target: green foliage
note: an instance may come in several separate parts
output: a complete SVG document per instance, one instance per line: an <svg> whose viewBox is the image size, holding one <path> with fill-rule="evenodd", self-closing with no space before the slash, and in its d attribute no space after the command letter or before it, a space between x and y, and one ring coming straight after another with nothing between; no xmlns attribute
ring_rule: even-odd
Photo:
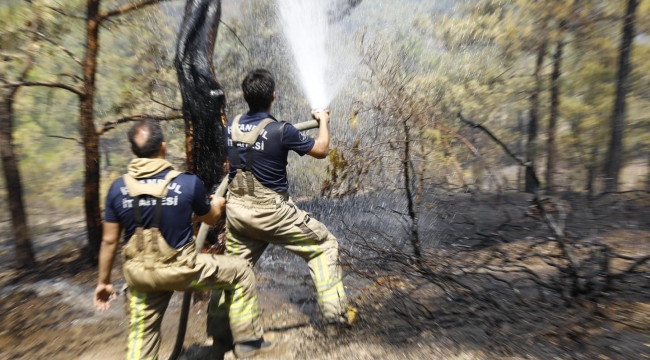
<svg viewBox="0 0 650 360"><path fill-rule="evenodd" d="M95 104L95 122L97 126L124 116L143 113L162 115L171 111L159 102L180 109L180 98L177 93L175 73L172 66L175 36L173 22L161 6L152 6L106 22L101 30L97 78L97 94ZM83 214L83 151L79 145L79 105L77 96L61 89L37 87L25 87L20 90L14 103L15 117L15 141L19 155L27 208L38 208L38 213ZM34 58L33 67L25 80L62 83L80 88L81 67L76 60L84 58L85 23L83 19L85 2L80 0L62 2L51 0L35 0L31 2L14 2L0 5L0 51L4 61L0 62L0 77L16 82L22 72L30 55ZM129 125L124 125L102 137L100 148L102 155L102 189L106 189L117 173L122 173L131 157L124 134ZM169 132L168 141L173 145L183 138L178 125ZM124 1L104 1L103 9L113 9ZM184 147L181 153L170 152L172 157L184 156Z"/></svg>
<svg viewBox="0 0 650 360"><path fill-rule="evenodd" d="M559 138L561 171L566 179L563 185L574 188L584 188L589 168L600 170L610 134L608 125L612 116L614 93L619 57L620 19L624 12L624 2L574 1L536 1L526 0L504 1L480 0L467 3L456 12L437 17L423 15L416 19L415 26L423 32L435 36L444 49L434 61L428 60L446 76L429 76L428 81L436 81L446 95L441 103L454 110L462 109L465 115L489 127L513 149L520 149L523 135L518 124L521 116L526 117L530 107L529 96L535 88L534 67L537 46L546 40L550 48L561 38L566 42L563 70L559 83L561 88ZM641 30L633 49L633 73L630 93L628 97L628 130L625 141L628 151L628 162L639 156L647 156L647 132L631 130L644 128L648 123L647 112L650 106L647 97L650 74L647 62L640 59L648 55L647 29L638 21ZM548 55L543 70L544 84L541 102L542 133L539 144L543 144L549 107L548 93L551 68ZM639 19L647 18L649 9L647 5L640 7ZM498 153L487 149L488 158L497 159ZM481 145L481 139L474 139Z"/></svg>
<svg viewBox="0 0 650 360"><path fill-rule="evenodd" d="M434 183L448 179L458 186L460 172L472 181L491 171L512 165L502 152L480 133L462 126L455 117L460 110L468 117L487 126L512 149L522 156L531 95L537 85L533 76L537 46L544 41L551 45L562 37L567 43L562 77L559 134L560 171L571 176L563 185L584 188L588 169L602 169L603 154L608 142L617 66L623 2L543 0L409 1L364 0L346 21L352 41L365 40L359 57L372 60L374 70L362 65L333 104L334 118L346 120L332 122L333 143L342 145L338 152L332 152L329 171L315 160L292 158L289 169L306 187L330 177L341 178L344 166L351 167L355 156L388 138L399 140L403 135L386 110L387 98L398 95L390 109L416 116L417 154L427 164L425 178ZM152 6L115 19L102 28L97 80L96 125L134 113L164 114L181 105L173 64L176 33L183 10L183 2L170 2L163 6ZM81 213L82 153L74 139L78 139L78 97L60 89L23 88L16 99L15 135L29 208ZM215 73L227 93L229 116L246 111L239 87L243 75L250 69L261 67L271 69L278 80L276 114L280 119L294 122L308 119L308 106L296 81L287 53L277 44L283 41L272 0L224 2L224 25L219 30L215 54ZM4 0L0 6L0 77L15 81L24 67L29 53L36 59L28 80L61 82L79 87L80 66L54 43L83 59L84 20L59 14L48 7L56 7L68 14L84 17L84 1L32 0ZM650 61L649 22L650 2L640 2L630 88L626 142L628 161L647 156L650 143ZM128 123L102 135L102 192L122 173L131 156L124 137ZM181 168L185 154L183 121L165 123L169 156ZM550 55L546 57L542 73L539 154L543 154L549 103ZM377 165L390 178L400 157L388 152L363 161ZM24 30L32 26L52 41L36 39ZM370 136L377 127L387 125L381 139ZM103 1L103 9L113 8L125 1ZM360 164L357 172L364 175L372 169ZM478 148L480 160L466 142Z"/></svg>

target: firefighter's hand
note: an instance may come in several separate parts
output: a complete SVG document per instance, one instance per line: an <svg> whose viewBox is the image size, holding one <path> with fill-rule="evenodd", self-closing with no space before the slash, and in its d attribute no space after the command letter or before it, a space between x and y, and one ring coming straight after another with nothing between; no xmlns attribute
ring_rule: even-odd
<svg viewBox="0 0 650 360"><path fill-rule="evenodd" d="M217 196L213 194L213 195L210 196L211 204L212 206L217 208L220 212L221 215L225 212L226 201L225 197Z"/></svg>
<svg viewBox="0 0 650 360"><path fill-rule="evenodd" d="M95 291L94 301L94 305L97 310L102 311L108 310L110 307L110 301L117 300L117 296L115 292L114 288L112 284L103 284L99 283Z"/></svg>
<svg viewBox="0 0 650 360"><path fill-rule="evenodd" d="M323 122L327 125L329 121L330 117L330 111L328 110L313 110L312 113L312 117L316 120L322 123Z"/></svg>

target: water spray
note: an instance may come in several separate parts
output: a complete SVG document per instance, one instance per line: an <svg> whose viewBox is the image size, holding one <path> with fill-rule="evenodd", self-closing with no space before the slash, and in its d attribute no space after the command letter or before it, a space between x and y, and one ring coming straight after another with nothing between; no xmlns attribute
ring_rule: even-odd
<svg viewBox="0 0 650 360"><path fill-rule="evenodd" d="M279 20L286 39L293 55L293 61L303 90L312 108L324 108L328 106L334 96L333 92L328 89L328 78L327 74L330 64L327 41L330 34L330 25L328 14L330 2L323 0L312 0L308 1L294 0L277 0Z"/></svg>

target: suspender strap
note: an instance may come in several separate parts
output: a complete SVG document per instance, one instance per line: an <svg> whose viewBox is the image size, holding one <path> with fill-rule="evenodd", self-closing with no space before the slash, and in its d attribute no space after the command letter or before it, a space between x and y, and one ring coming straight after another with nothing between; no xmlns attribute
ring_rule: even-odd
<svg viewBox="0 0 650 360"><path fill-rule="evenodd" d="M139 251L144 250L144 225L142 215L142 210L139 204L141 197L142 196L138 195L134 197L133 208L134 219L136 226L136 231L134 235L137 241L136 245ZM155 198L154 200L156 203L154 209L153 221L151 226L152 232L152 248L155 252L159 251L158 237L160 220L162 215L162 198Z"/></svg>
<svg viewBox="0 0 650 360"><path fill-rule="evenodd" d="M152 241L152 249L155 253L159 251L159 245L158 241L159 227L162 214L162 199L167 195L169 183L182 173L172 169L167 173L162 182L154 184L140 184L136 178L128 174L124 175L124 181L133 199L133 214L136 227L134 235L138 251L143 251L145 246L144 241L144 225L142 211L139 203L143 196L151 196L150 201L155 201L153 219L151 227Z"/></svg>
<svg viewBox="0 0 650 360"><path fill-rule="evenodd" d="M136 226L135 234L133 235L135 238L137 248L140 252L144 250L144 242L143 227L142 212L139 203L141 198L140 194L133 197L133 209L134 219Z"/></svg>
<svg viewBox="0 0 650 360"><path fill-rule="evenodd" d="M255 178L252 172L244 172L244 175L247 177L246 182L247 187L249 195L252 196L254 196L254 192L255 184L254 180Z"/></svg>
<svg viewBox="0 0 650 360"><path fill-rule="evenodd" d="M238 149L237 143L234 142L234 139L233 141L233 149L234 155L233 164L236 169L241 169L241 164L239 148Z"/></svg>
<svg viewBox="0 0 650 360"><path fill-rule="evenodd" d="M249 144L247 147L246 160L246 165L244 171L247 172L251 172L252 170L253 150L253 144Z"/></svg>
<svg viewBox="0 0 650 360"><path fill-rule="evenodd" d="M143 227L142 212L140 207L139 204L141 197L142 196L138 195L134 197L133 202L133 208L134 220L137 228L138 227Z"/></svg>
<svg viewBox="0 0 650 360"><path fill-rule="evenodd" d="M159 231L159 226L162 213L162 198L156 198L155 200L156 202L154 210L154 214L151 229L152 227L152 250L158 253L159 249L158 237Z"/></svg>
<svg viewBox="0 0 650 360"><path fill-rule="evenodd" d="M249 144L255 144L259 135L268 124L276 121L268 117L263 120L251 131L246 133L242 132L239 126L239 122L242 116L241 114L233 118L233 123L231 127L231 137L233 142L237 142Z"/></svg>
<svg viewBox="0 0 650 360"><path fill-rule="evenodd" d="M246 164L244 171L249 172L252 170L252 164L253 148L259 136L268 124L275 122L275 120L268 118L262 121L251 131L246 133L242 132L239 126L239 122L242 116L241 114L235 117L231 126L231 136L234 155L233 164L236 169L242 169L240 157L240 152L237 143L243 143L247 145Z"/></svg>
<svg viewBox="0 0 650 360"><path fill-rule="evenodd" d="M154 209L154 214L151 228L159 228L160 221L162 213L162 200L161 198L157 198L155 199L156 203Z"/></svg>
<svg viewBox="0 0 650 360"><path fill-rule="evenodd" d="M254 185L252 169L253 157L253 144L247 144L246 161L246 166L242 169L239 149L236 143L234 149L235 161L235 167L239 176L237 176L237 188L243 188L244 186L243 182L244 178L247 186L249 195L254 195Z"/></svg>
<svg viewBox="0 0 650 360"><path fill-rule="evenodd" d="M139 193L133 192L133 214L136 227L144 227L142 212L139 203L143 195L149 195L141 192ZM151 228L152 227L159 228L162 211L162 197L158 197L151 195L151 196L155 202L154 214ZM162 183L155 184L154 186L164 186L165 190L166 190L169 183L176 177L181 173L173 170L165 177ZM130 191L133 189L127 185ZM149 183L148 186L152 186ZM125 176L125 181L127 178Z"/></svg>
<svg viewBox="0 0 650 360"><path fill-rule="evenodd" d="M233 162L236 169L242 169L247 172L253 171L252 170L253 144L248 144L246 148L247 149L246 154L246 163L245 167L242 167L240 157L240 152L236 143L233 149L234 155L234 160Z"/></svg>
<svg viewBox="0 0 650 360"><path fill-rule="evenodd" d="M246 187L247 185L249 195L254 195L254 177L252 172L253 154L254 150L253 148L256 143L259 136L268 124L275 122L275 120L268 118L261 121L252 131L244 133L239 126L239 122L242 116L241 114L235 117L231 126L231 134L234 157L233 164L238 173L237 188L243 188L242 178L246 177ZM242 167L238 143L242 143L246 144L246 162L245 167Z"/></svg>
<svg viewBox="0 0 650 360"><path fill-rule="evenodd" d="M244 174L242 170L240 169L236 169L237 174L236 172L235 181L238 183L236 184L238 188L242 188L244 187L244 183L243 180Z"/></svg>

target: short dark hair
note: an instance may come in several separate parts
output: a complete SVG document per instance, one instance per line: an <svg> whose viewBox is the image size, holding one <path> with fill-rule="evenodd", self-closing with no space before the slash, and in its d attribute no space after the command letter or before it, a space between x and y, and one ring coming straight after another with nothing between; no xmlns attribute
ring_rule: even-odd
<svg viewBox="0 0 650 360"><path fill-rule="evenodd" d="M275 90L275 82L271 73L264 69L258 69L252 71L246 76L242 82L242 87L244 99L248 104L251 111L261 111L269 108L273 100L273 94Z"/></svg>
<svg viewBox="0 0 650 360"><path fill-rule="evenodd" d="M133 153L140 158L151 158L159 154L164 138L161 126L158 121L148 120L141 120L134 124L128 132L128 137ZM136 143L135 138L139 131L147 131L149 134L144 144L140 146Z"/></svg>

